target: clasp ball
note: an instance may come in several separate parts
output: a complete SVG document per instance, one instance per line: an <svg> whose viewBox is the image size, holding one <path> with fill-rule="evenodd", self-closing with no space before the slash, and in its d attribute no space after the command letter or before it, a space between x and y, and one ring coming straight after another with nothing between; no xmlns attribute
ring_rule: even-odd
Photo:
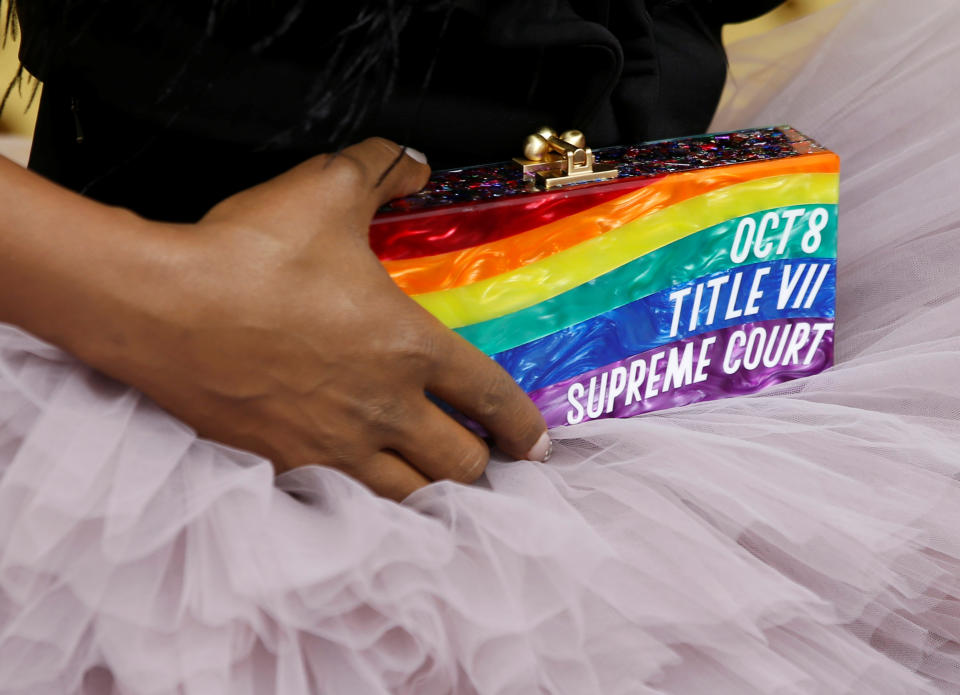
<svg viewBox="0 0 960 695"><path fill-rule="evenodd" d="M576 147L581 149L585 147L586 143L584 134L578 130L572 129L566 131L560 135L560 139L567 142Z"/></svg>
<svg viewBox="0 0 960 695"><path fill-rule="evenodd" d="M543 161L547 154L550 148L549 143L539 134L528 135L524 142L523 155L527 160L536 161Z"/></svg>
<svg viewBox="0 0 960 695"><path fill-rule="evenodd" d="M552 137L557 137L557 132L553 129L548 126L543 126L536 131L536 134L543 138L543 139L548 140Z"/></svg>

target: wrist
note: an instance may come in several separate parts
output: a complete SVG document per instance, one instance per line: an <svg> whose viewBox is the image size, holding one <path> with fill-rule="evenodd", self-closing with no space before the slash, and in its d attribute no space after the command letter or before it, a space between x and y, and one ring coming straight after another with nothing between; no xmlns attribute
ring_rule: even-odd
<svg viewBox="0 0 960 695"><path fill-rule="evenodd" d="M193 226L162 223L146 220L126 210L114 208L109 225L110 233L116 235L115 242L104 245L103 254L94 258L90 272L76 279L76 295L67 302L73 318L58 323L56 330L63 332L54 341L89 364L112 376L139 386L133 376L141 373L145 362L156 358L155 352L164 350L162 337L174 332L188 330L186 319L195 307L186 295L186 280L193 273L196 242Z"/></svg>
<svg viewBox="0 0 960 695"><path fill-rule="evenodd" d="M36 237L13 247L12 262L4 264L6 279L0 282L0 319L14 323L43 339L67 350L93 366L112 375L123 365L125 353L172 304L179 301L173 294L176 290L177 270L187 254L189 227L148 221L125 209L89 203L74 220L56 219L37 231Z"/></svg>
<svg viewBox="0 0 960 695"><path fill-rule="evenodd" d="M69 191L0 158L0 322L14 323L42 339L68 350L87 363L125 382L142 386L144 374L158 358L177 351L177 337L186 336L197 323L197 303L189 300L201 282L216 282L205 277L205 260L217 257L201 250L210 246L198 225L176 225L148 221L125 209L103 205Z"/></svg>

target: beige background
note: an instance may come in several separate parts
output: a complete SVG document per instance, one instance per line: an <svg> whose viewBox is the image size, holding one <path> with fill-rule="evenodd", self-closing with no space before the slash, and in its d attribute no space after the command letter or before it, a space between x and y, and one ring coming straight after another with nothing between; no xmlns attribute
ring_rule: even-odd
<svg viewBox="0 0 960 695"><path fill-rule="evenodd" d="M836 0L789 0L786 4L765 16L753 21L738 25L728 26L725 31L725 39L727 43L764 31L769 28L797 18L809 12L834 2ZM24 111L33 85L24 80L20 91L15 89L4 111L0 116L0 134L12 134L27 136L32 134L36 113L35 105L28 111ZM15 74L19 63L17 56L17 43L8 37L6 45L0 52L0 89L5 90ZM5 15L8 0L0 0L0 17Z"/></svg>

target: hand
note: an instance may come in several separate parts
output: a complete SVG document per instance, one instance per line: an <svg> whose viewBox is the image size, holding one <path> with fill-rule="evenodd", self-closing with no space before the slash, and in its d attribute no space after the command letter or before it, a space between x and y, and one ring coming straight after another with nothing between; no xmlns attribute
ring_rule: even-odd
<svg viewBox="0 0 960 695"><path fill-rule="evenodd" d="M503 450L514 457L545 460L550 452L545 423L538 410L505 371L411 300L394 284L368 246L368 229L374 213L385 201L420 190L430 174L428 167L405 154L380 182L401 151L397 145L375 137L335 154L317 157L272 180L222 201L195 226L165 226L164 235L175 240L176 276L171 289L150 289L149 316L122 322L112 342L123 348L101 351L88 361L138 388L207 437L270 457L278 472L313 463L336 467L361 481L378 493L399 500L433 480L475 481L482 473L490 455L485 443L430 402L424 392L432 393L483 425Z"/></svg>

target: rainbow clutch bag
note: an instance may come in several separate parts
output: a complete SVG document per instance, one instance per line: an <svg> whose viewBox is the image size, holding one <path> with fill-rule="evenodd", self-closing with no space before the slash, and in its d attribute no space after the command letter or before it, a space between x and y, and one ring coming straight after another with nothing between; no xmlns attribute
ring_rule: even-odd
<svg viewBox="0 0 960 695"><path fill-rule="evenodd" d="M424 307L503 366L541 409L550 427L608 417L622 417L760 390L769 385L817 373L833 363L839 157L790 127L772 127L590 151L575 130L560 136L544 131L528 140L524 157L511 162L436 172L423 192L385 205L371 225L371 245L396 283Z"/></svg>

